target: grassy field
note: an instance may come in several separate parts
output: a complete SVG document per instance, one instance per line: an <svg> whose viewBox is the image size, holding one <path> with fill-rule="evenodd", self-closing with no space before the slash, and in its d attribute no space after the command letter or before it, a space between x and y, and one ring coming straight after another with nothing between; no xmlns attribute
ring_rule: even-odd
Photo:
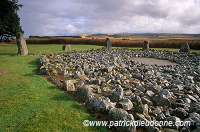
<svg viewBox="0 0 200 132"><path fill-rule="evenodd" d="M39 56L11 56L17 53L17 46L13 44L0 44L0 116L0 132L24 131L57 132L67 131L68 132L73 131L77 132L82 131L107 131L107 128L103 127L85 127L81 124L85 119L94 120L79 104L79 103L72 98L66 95L47 81L42 77L36 74L37 72L37 64ZM36 54L40 52L43 54L46 53L58 53L62 52L62 44L52 44L50 45L28 45L29 53L32 54ZM85 50L94 48L96 49L101 48L101 46L87 45L71 45L72 50ZM172 50L178 51L178 49L167 49ZM194 50L196 51L200 53L200 50ZM163 50L162 48L157 50Z"/></svg>
<svg viewBox="0 0 200 132"><path fill-rule="evenodd" d="M36 132L34 131L43 132L68 132L73 131L77 132L84 131L107 131L107 128L103 127L85 127L81 124L85 119L94 120L79 104L76 100L66 95L47 81L42 77L36 74L37 64L39 56L10 56L13 54L17 53L17 45L0 44L0 132L11 132L15 131L18 132L25 131ZM43 53L47 53L62 52L61 45L28 45L29 51L30 53L34 54L39 52ZM92 47L86 46L80 46L72 46L72 49L89 49Z"/></svg>

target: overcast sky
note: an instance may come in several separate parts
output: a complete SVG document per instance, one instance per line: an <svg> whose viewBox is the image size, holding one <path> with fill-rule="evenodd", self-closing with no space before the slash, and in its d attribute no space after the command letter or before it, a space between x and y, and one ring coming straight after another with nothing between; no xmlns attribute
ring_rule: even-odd
<svg viewBox="0 0 200 132"><path fill-rule="evenodd" d="M21 25L25 33L26 38L30 35L70 35L74 34L95 33L200 33L200 0L19 0L19 3L24 5L18 13L21 19Z"/></svg>

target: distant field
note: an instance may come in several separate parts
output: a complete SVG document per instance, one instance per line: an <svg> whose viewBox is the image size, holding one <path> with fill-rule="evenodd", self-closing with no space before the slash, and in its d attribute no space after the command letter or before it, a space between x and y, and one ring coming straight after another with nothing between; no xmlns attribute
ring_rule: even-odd
<svg viewBox="0 0 200 132"><path fill-rule="evenodd" d="M200 40L200 34L180 34L162 33L90 33L92 34L87 34L67 36L29 36L29 38L43 38L60 39L78 38L88 38L99 39L103 39L108 38L117 40L128 39L134 41L154 40Z"/></svg>
<svg viewBox="0 0 200 132"><path fill-rule="evenodd" d="M147 40L181 40L179 39L184 40L200 40L200 34L177 34L161 33L95 33L91 34L85 34L81 36L84 38L106 38L108 37L114 39L119 39L126 38L130 40L144 40L142 41Z"/></svg>

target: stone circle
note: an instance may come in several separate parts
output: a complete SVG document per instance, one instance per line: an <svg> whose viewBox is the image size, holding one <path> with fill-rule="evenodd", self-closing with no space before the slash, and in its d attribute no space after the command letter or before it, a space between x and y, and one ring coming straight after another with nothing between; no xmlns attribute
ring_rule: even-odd
<svg viewBox="0 0 200 132"><path fill-rule="evenodd" d="M117 49L112 49L110 50L96 50L65 53L44 55L40 60L40 74L45 74L50 76L50 81L60 88L68 91L76 98L85 103L88 110L98 114L108 115L108 120L111 119L117 120L118 119L130 120L159 121L166 121L170 120L177 121L183 121L200 122L200 114L199 110L200 106L200 53L175 52L169 51L143 50ZM145 131L160 131L167 129L174 131L198 131L200 126L197 123L190 127L177 126L164 128L155 126L149 127L145 127ZM135 57L140 58L140 57L160 59L161 60L167 60L174 63L174 65L169 65L145 64L134 60ZM137 130L138 127L129 127L114 128L116 131L125 130L129 131L133 130Z"/></svg>

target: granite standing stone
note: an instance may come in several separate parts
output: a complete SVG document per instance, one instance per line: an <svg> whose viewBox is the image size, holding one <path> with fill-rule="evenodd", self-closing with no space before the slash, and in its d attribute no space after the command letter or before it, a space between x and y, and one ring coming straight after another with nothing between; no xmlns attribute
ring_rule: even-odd
<svg viewBox="0 0 200 132"><path fill-rule="evenodd" d="M106 49L111 49L112 46L109 38L106 39L106 44L105 45Z"/></svg>
<svg viewBox="0 0 200 132"><path fill-rule="evenodd" d="M27 47L26 42L21 32L18 32L16 35L17 44L18 48L18 55L28 55L28 51Z"/></svg>
<svg viewBox="0 0 200 132"><path fill-rule="evenodd" d="M149 48L149 41L144 41L143 48L143 50L148 50Z"/></svg>
<svg viewBox="0 0 200 132"><path fill-rule="evenodd" d="M71 45L69 44L65 45L63 45L62 50L67 51L69 51L70 53L71 49Z"/></svg>
<svg viewBox="0 0 200 132"><path fill-rule="evenodd" d="M182 52L189 52L190 48L188 43L182 43L179 51Z"/></svg>

